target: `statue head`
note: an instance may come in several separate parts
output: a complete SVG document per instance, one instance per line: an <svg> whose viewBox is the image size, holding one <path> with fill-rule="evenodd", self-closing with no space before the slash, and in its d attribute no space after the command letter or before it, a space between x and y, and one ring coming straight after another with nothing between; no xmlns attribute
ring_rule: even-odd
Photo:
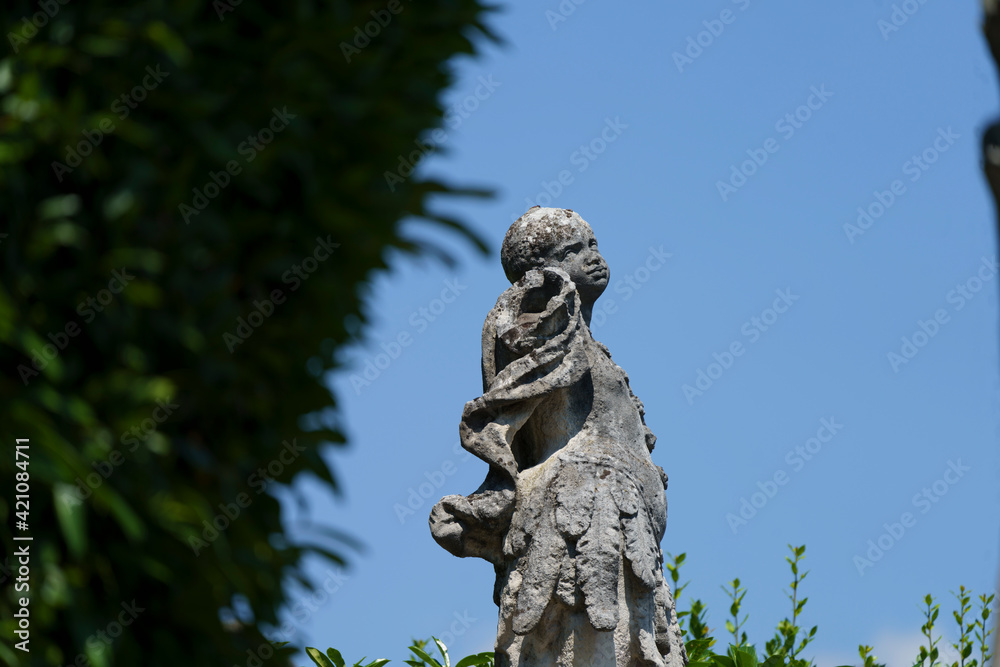
<svg viewBox="0 0 1000 667"><path fill-rule="evenodd" d="M607 287L610 276L608 265L599 252L596 239L590 225L576 213L567 209L546 208L534 206L513 223L507 232L501 248L501 261L507 277L512 284L521 279L528 270L550 267L561 269L567 273L576 285L582 299L593 303Z"/></svg>

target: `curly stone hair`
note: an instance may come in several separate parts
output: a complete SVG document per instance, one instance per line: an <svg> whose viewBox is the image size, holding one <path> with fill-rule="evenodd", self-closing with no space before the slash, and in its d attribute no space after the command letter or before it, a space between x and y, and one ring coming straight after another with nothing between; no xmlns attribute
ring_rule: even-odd
<svg viewBox="0 0 1000 667"><path fill-rule="evenodd" d="M565 238L572 230L581 226L592 234L589 224L571 209L545 208L535 205L514 222L506 233L501 249L501 262L508 280L513 284L522 278L528 270L541 267L557 243Z"/></svg>

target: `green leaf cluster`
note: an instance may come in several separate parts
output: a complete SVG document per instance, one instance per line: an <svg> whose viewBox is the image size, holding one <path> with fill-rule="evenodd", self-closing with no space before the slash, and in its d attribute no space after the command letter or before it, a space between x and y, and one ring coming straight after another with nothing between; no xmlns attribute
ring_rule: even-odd
<svg viewBox="0 0 1000 667"><path fill-rule="evenodd" d="M700 599L691 599L689 610L676 612L679 619L687 619L687 624L681 623L690 667L814 667L814 663L802 657L803 650L814 640L818 630L817 625L806 631L798 624L808 598L800 596L800 585L808 573L799 569L806 550L804 545L796 547L788 545L791 555L786 559L792 575L792 581L786 595L791 604L791 614L777 623L774 636L765 643L763 654L758 655L756 646L747 642L747 635L739 630L749 617L741 614L746 593L738 578L723 587L731 603L725 626L734 639L723 654L713 650L716 642L708 625L706 605ZM941 638L934 633L940 607L929 594L924 597L922 633L927 643L920 648L912 667L988 667L992 658L990 640L995 630L995 623L991 623L994 595L979 595L977 608L973 609L973 595L962 585L954 595L959 605L953 616L959 628L959 640L952 645L959 659L947 665L941 662L938 644ZM674 585L675 597L679 602L681 593L690 583L679 584L681 566L686 559L686 553L675 556L668 554L670 561L666 565ZM863 667L887 667L880 663L871 646L859 644L858 653ZM978 657L972 658L974 650L978 650Z"/></svg>
<svg viewBox="0 0 1000 667"><path fill-rule="evenodd" d="M435 637L431 637L441 657L441 662L425 650L428 644L427 640L415 640L408 650L413 654L413 658L402 661L412 667L453 667L446 645ZM307 654L318 667L345 667L345 662L338 650L329 647L326 655L314 648L306 648ZM494 655L491 651L468 656L460 660L454 667L494 667ZM381 659L365 664L363 658L352 667L381 667L391 661L387 659Z"/></svg>
<svg viewBox="0 0 1000 667"><path fill-rule="evenodd" d="M339 563L357 543L330 527L300 525L287 532L273 490L307 476L338 490L333 472L321 456L326 446L344 444L336 403L322 380L339 366L337 351L364 334L367 287L394 254L447 256L425 237L428 226L400 228L404 219L422 220L485 247L465 225L428 209L432 195L484 194L416 176L388 179L406 162L428 153L420 139L442 123L452 58L475 53L488 8L478 0L407 2L356 54L345 50L386 3L342 0L297 0L287 3L180 0L57 2L10 0L0 12L6 50L0 58L0 369L0 480L14 479L13 438L30 439L30 494L32 659L44 664L212 666L243 664L272 650L262 630L275 626L293 581L312 589L300 566L311 553ZM133 602L143 610L111 643L89 642ZM7 555L13 553L14 494L0 496L0 539ZM5 584L0 600L0 633L12 638L14 604L22 594ZM5 649L0 658L16 667L28 665L28 654ZM16 560L8 557L0 577L9 584Z"/></svg>

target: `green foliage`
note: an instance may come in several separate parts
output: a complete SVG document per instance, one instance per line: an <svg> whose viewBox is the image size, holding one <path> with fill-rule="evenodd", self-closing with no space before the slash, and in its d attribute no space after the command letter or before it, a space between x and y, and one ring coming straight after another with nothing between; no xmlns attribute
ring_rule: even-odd
<svg viewBox="0 0 1000 667"><path fill-rule="evenodd" d="M859 645L858 653L863 662L861 667L886 667L886 665L877 662L878 658L873 653L873 647L866 645Z"/></svg>
<svg viewBox="0 0 1000 667"><path fill-rule="evenodd" d="M795 547L788 545L793 555L786 558L792 572L793 580L787 595L792 605L791 615L778 622L774 638L766 642L764 655L758 655L756 646L747 643L747 635L739 630L748 617L739 618L746 592L737 578L723 589L731 600L730 613L733 619L727 622L727 631L733 635L735 644L730 644L723 654L711 650L716 642L705 622L707 611L702 600L693 599L688 611L677 611L678 619L687 619L687 626L682 625L689 667L815 667L814 662L798 656L814 639L817 632L816 625L805 634L797 623L808 598L799 598L799 586L808 573L800 571L800 564L805 555L805 545ZM963 632L956 647L962 658L948 667L989 667L989 638L996 629L988 626L994 595L981 595L978 617L973 622L965 622L966 615L971 612L972 593L962 585L957 595L959 610L953 613ZM938 640L932 637L939 607L928 594L925 598L925 623L921 629L929 644L921 647L914 667L920 667L929 659L928 667L938 665ZM438 639L432 638L443 660L439 661L425 651L429 641L415 641L409 649L416 659L404 660L410 667L452 667L446 648ZM679 602L681 594L690 582L680 583L680 569L686 559L686 553L676 556L670 555L666 567L672 580L675 599ZM493 652L472 655L458 662L454 667L491 667L495 664ZM306 649L318 667L344 667L345 663L333 648L327 653L337 655L332 664L316 649ZM859 644L858 653L864 667L887 667L875 655L871 646ZM970 632L975 635L982 661L968 660L973 650ZM354 667L379 667L389 661L377 661L365 666L359 661Z"/></svg>
<svg viewBox="0 0 1000 667"><path fill-rule="evenodd" d="M966 661L972 655L973 645L971 637L976 627L975 621L966 623L966 617L971 610L971 596L964 586L960 586L960 591L953 594L958 601L959 609L952 612L958 626L959 638L957 643L951 644L959 656L959 660L953 663L952 667L966 667ZM974 667L978 662L974 659L968 663L970 667Z"/></svg>
<svg viewBox="0 0 1000 667"><path fill-rule="evenodd" d="M667 555L670 560L666 562L666 567L671 578L672 585L670 587L675 600L679 600L683 591L690 582L679 584L680 576L680 569L686 559L686 553L682 553L675 557L668 552ZM686 626L686 617L689 612L681 611L678 606L677 612L678 624L682 631L687 635Z"/></svg>
<svg viewBox="0 0 1000 667"><path fill-rule="evenodd" d="M687 667L782 667L786 666L795 667L809 664L800 660L788 659L782 655L772 655L763 660L757 655L755 646L738 646L730 645L725 655L712 654L704 657L697 661L690 661Z"/></svg>
<svg viewBox="0 0 1000 667"><path fill-rule="evenodd" d="M427 640L415 640L409 649L415 659L409 659L402 661L412 667L452 667L451 660L446 647L439 639L431 637L441 656L443 662L439 661L424 650L429 645ZM317 649L307 647L306 651L317 667L345 667L345 662L337 650L330 648L325 655ZM494 667L494 654L490 652L471 655L464 658L454 665L454 667ZM387 659L380 659L363 665L363 659L355 663L353 667L381 667L391 661Z"/></svg>
<svg viewBox="0 0 1000 667"><path fill-rule="evenodd" d="M992 610L991 605L994 599L994 594L987 595L982 593L978 598L980 605L979 613L975 623L974 637L979 644L980 654L979 666L986 667L990 664L989 661L993 656L989 651L990 647L990 636L994 633L995 627L988 627L988 621Z"/></svg>
<svg viewBox="0 0 1000 667"><path fill-rule="evenodd" d="M803 638L797 646L796 641L801 629L797 624L798 617L807 602L807 598L798 599L799 586L809 572L799 572L799 564L805 553L805 545L794 547L787 545L792 552L792 557L786 557L793 575L793 580L790 586L791 592L787 594L792 606L791 618L786 618L779 622L775 637L766 644L767 655L789 656L790 664L796 664L795 658L813 639L817 631L816 625Z"/></svg>
<svg viewBox="0 0 1000 667"><path fill-rule="evenodd" d="M747 640L746 632L740 632L740 628L748 619L748 615L744 615L742 619L739 617L743 599L746 594L746 589L740 587L740 580L737 578L730 582L730 588L723 586L722 589L731 600L730 613L732 619L726 621L726 628L733 636L734 645L738 647L746 644Z"/></svg>
<svg viewBox="0 0 1000 667"><path fill-rule="evenodd" d="M316 648L310 647L306 647L306 653L314 663L320 667L345 667L346 664L340 652L332 648L328 648L326 655ZM365 657L359 661L354 663L353 667L381 667L391 661L387 659L377 659L366 664L364 663Z"/></svg>
<svg viewBox="0 0 1000 667"><path fill-rule="evenodd" d="M925 622L921 627L921 632L927 641L927 646L921 646L917 660L914 667L925 667L925 662L927 663L926 667L934 667L939 664L937 660L939 656L939 650L937 646L941 638L934 639L933 634L935 623L939 615L939 605L934 603L933 597L928 593L924 599L925 608L924 611Z"/></svg>
<svg viewBox="0 0 1000 667"><path fill-rule="evenodd" d="M471 54L487 8L478 0L437 0L408 4L358 53L343 50L385 3L314 0L267 4L184 0L51 2L55 15L45 15L36 1L10 0L0 13L8 48L0 59L0 398L3 411L1 475L8 489L16 471L8 448L15 438L30 438L30 530L33 537L30 656L40 664L212 666L240 664L270 648L260 626L275 625L290 582L304 582L301 563L311 553L339 563L354 541L331 528L303 525L286 535L273 489L306 475L338 488L320 448L344 442L323 376L338 367L336 350L363 333L365 288L392 253L441 254L431 243L402 235L400 221L411 216L457 232L482 249L482 243L461 223L428 211L430 195L471 193L435 181L386 177L444 117L440 98L452 79L446 64L458 54ZM141 611L123 634L106 646L86 639L106 629L132 601ZM0 543L12 553L13 497L0 496ZM13 637L14 588L5 585L0 601L0 633ZM28 653L12 652L0 656L15 667L26 666Z"/></svg>
<svg viewBox="0 0 1000 667"><path fill-rule="evenodd" d="M722 587L731 601L730 612L732 620L727 620L726 628L734 640L723 654L712 651L715 641L703 620L707 614L706 605L699 599L691 599L689 610L676 612L678 617L692 619L687 628L682 627L690 667L813 667L813 662L799 656L814 639L818 630L815 625L806 634L797 624L807 601L805 597L799 598L800 585L809 572L800 572L800 564L805 555L805 546L793 547L789 545L792 555L786 558L794 578L786 595L792 604L791 614L777 623L775 636L765 644L764 654L758 657L756 646L748 643L746 634L738 631L748 616L739 619L745 592L738 578ZM952 613L961 630L958 642L952 645L961 657L947 667L989 667L990 651L989 639L995 630L989 623L994 595L980 595L978 612L974 620L967 620L972 610L972 593L962 585L956 595L959 609ZM934 631L940 608L929 594L924 599L924 623L920 629L928 644L921 646L913 667L940 667L938 645L940 637L935 638ZM689 584L678 586L681 565L685 559L682 554L666 565L675 587L675 600L680 601L680 592ZM871 646L859 644L858 651L863 667L883 667ZM970 659L976 644L978 645L979 659Z"/></svg>

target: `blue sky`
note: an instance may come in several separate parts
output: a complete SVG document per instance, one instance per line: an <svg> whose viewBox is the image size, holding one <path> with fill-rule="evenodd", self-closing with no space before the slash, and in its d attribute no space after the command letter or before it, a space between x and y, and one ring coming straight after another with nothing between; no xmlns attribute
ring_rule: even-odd
<svg viewBox="0 0 1000 667"><path fill-rule="evenodd" d="M906 664L920 631L919 600L931 592L950 610L950 592L962 584L978 593L995 586L998 560L998 303L993 208L979 165L979 134L1000 106L975 2L764 2L753 0L669 3L511 2L490 22L507 43L455 63L458 80L446 101L458 106L435 141L445 150L422 161L418 172L457 184L496 187L495 200L438 200L438 210L465 219L487 239L494 253L483 260L463 240L423 222L407 224L410 234L442 244L463 259L457 268L392 255L393 272L373 285L366 340L341 354L349 369L331 378L351 446L327 455L343 483L345 498L337 501L315 483L299 479L313 519L355 534L368 546L342 574L314 561L309 572L333 593L289 612L289 639L301 645L336 646L350 659L376 655L401 660L410 636L445 635L457 656L492 648L497 611L492 601L493 569L484 561L456 559L433 543L425 519L442 495L473 492L486 474L486 465L457 448L461 407L481 393L479 337L484 317L506 286L497 251L507 226L533 202L574 209L590 222L612 270L611 285L595 308L594 332L629 373L659 442L652 458L670 474L665 552L688 553L682 609L697 595L709 606L709 623L722 634L728 606L720 586L738 575L746 586L750 639L762 645L788 610L786 544L807 544L804 625L821 629L806 653L823 665L852 663L858 643L872 644L891 666ZM301 512L289 501L286 519L294 523ZM939 623L952 636L950 612Z"/></svg>

